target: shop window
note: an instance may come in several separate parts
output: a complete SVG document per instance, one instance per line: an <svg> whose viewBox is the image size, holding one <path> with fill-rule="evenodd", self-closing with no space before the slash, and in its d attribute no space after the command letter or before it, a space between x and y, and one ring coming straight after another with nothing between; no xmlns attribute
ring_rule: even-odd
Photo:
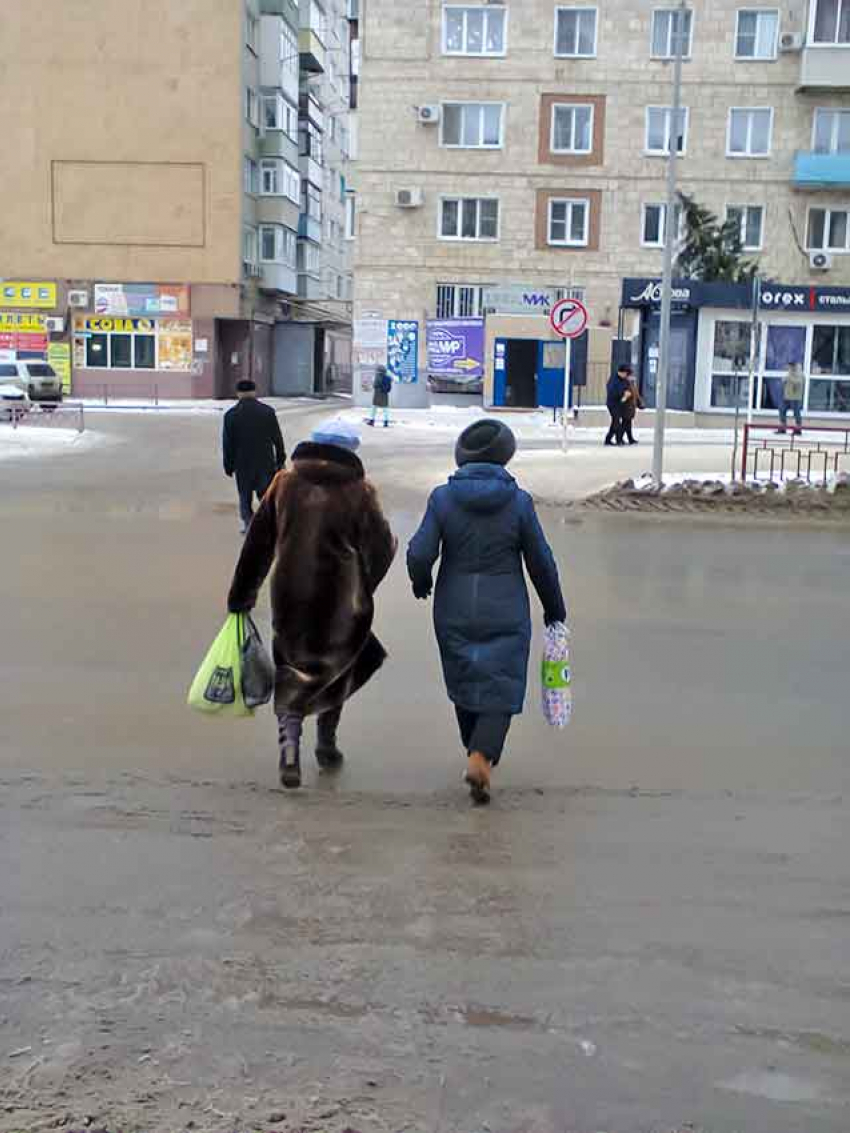
<svg viewBox="0 0 850 1133"><path fill-rule="evenodd" d="M734 408L737 398L739 406L746 407L747 399L752 328L751 323L737 320L725 320L715 322L712 367L711 394L711 406L719 408Z"/></svg>
<svg viewBox="0 0 850 1133"><path fill-rule="evenodd" d="M727 144L727 157L768 157L771 149L773 114L772 108L732 108L729 112Z"/></svg>
<svg viewBox="0 0 850 1133"><path fill-rule="evenodd" d="M445 5L443 11L443 55L501 56L505 54L507 37L507 15L505 7L486 7L482 5Z"/></svg>
<svg viewBox="0 0 850 1133"><path fill-rule="evenodd" d="M756 251L761 249L763 244L763 226L764 210L762 206L749 206L729 205L726 210L726 221L736 226L743 251Z"/></svg>
<svg viewBox="0 0 850 1133"><path fill-rule="evenodd" d="M813 8L813 41L818 44L850 44L850 0L815 0Z"/></svg>
<svg viewBox="0 0 850 1133"><path fill-rule="evenodd" d="M594 106L590 105L555 103L552 107L550 142L550 152L561 154L591 154L593 140L593 126Z"/></svg>
<svg viewBox="0 0 850 1133"><path fill-rule="evenodd" d="M156 366L156 338L152 335L134 335L134 365L136 369L154 369Z"/></svg>
<svg viewBox="0 0 850 1133"><path fill-rule="evenodd" d="M596 54L597 20L597 8L557 8L555 15L555 56L562 58L593 58Z"/></svg>
<svg viewBox="0 0 850 1133"><path fill-rule="evenodd" d="M737 14L736 44L735 57L740 60L774 60L777 56L777 44L779 24L779 14L778 10L756 9L740 9Z"/></svg>
<svg viewBox="0 0 850 1133"><path fill-rule="evenodd" d="M646 126L645 149L648 154L662 156L669 154L673 138L675 136L678 154L684 154L686 150L689 109L685 106L681 110L674 126L673 108L669 107L651 106L646 108Z"/></svg>
<svg viewBox="0 0 850 1133"><path fill-rule="evenodd" d="M108 347L108 336L105 334L91 334L86 340L86 366L92 368L107 368L109 364Z"/></svg>
<svg viewBox="0 0 850 1133"><path fill-rule="evenodd" d="M681 50L683 57L689 58L691 54L692 38L693 14L691 10L686 10L682 13L676 8L655 9L652 18L651 54L653 58L669 59L676 56L680 44L676 41L681 40ZM683 14L684 19L683 26L681 18Z"/></svg>
<svg viewBox="0 0 850 1133"><path fill-rule="evenodd" d="M816 109L814 117L813 140L813 148L816 153L827 154L850 154L850 110Z"/></svg>
<svg viewBox="0 0 850 1133"><path fill-rule="evenodd" d="M814 326L808 406L809 411L837 412L850 413L850 326Z"/></svg>

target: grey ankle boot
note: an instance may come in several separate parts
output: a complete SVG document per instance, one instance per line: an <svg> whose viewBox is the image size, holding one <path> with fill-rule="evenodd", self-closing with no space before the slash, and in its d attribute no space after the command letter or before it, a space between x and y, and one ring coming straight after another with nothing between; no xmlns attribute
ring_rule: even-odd
<svg viewBox="0 0 850 1133"><path fill-rule="evenodd" d="M300 750L300 743L303 725L303 719L299 714L289 713L278 718L278 729L280 756L279 767L280 781L282 786L287 789L298 789L301 785Z"/></svg>

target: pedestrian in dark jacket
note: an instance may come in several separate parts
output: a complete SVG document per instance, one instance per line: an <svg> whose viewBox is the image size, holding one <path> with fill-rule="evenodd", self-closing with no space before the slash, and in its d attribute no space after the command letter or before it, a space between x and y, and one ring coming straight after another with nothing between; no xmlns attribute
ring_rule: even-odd
<svg viewBox="0 0 850 1133"><path fill-rule="evenodd" d="M392 378L385 366L379 365L376 369L373 384L373 390L372 413L367 422L370 426L375 426L378 409L383 411L383 423L385 428L389 427L390 414L389 407L389 401L392 388Z"/></svg>
<svg viewBox="0 0 850 1133"><path fill-rule="evenodd" d="M252 517L254 496L261 500L278 470L284 466L286 458L285 446L277 416L274 410L257 399L255 382L245 379L237 383L238 403L225 414L223 432L223 460L225 473L229 478L235 474L243 534L247 529Z"/></svg>
<svg viewBox="0 0 850 1133"><path fill-rule="evenodd" d="M556 564L539 522L530 496L520 489L505 467L515 453L516 442L511 430L498 421L484 419L464 430L456 446L457 472L431 495L423 522L409 545L407 562L415 596L423 600L431 594L433 565L440 559L434 606L434 620L448 694L455 706L461 737L468 756L466 779L476 802L489 801L491 768L499 763L512 718L523 711L532 630L523 561L543 606L546 624L565 620L566 614Z"/></svg>
<svg viewBox="0 0 850 1133"><path fill-rule="evenodd" d="M625 444L624 437L626 430L625 413L630 394L630 381L631 367L623 364L609 380L606 392L606 404L612 420L604 444L609 445L616 443L619 447Z"/></svg>
<svg viewBox="0 0 850 1133"><path fill-rule="evenodd" d="M623 367L624 376L628 379L629 389L629 397L623 402L622 417L625 437L631 446L639 443L633 435L633 425L638 410L644 408L644 403L631 367Z"/></svg>
<svg viewBox="0 0 850 1133"><path fill-rule="evenodd" d="M300 444L293 453L292 469L278 474L251 523L227 599L230 612L252 611L263 582L274 564L271 587L276 674L275 709L278 719L281 784L291 789L301 785L300 746L304 717L318 714L317 760L322 768L333 769L343 762L336 735L344 703L377 672L387 655L371 630L374 613L373 595L392 564L397 544L382 513L378 498L355 451L360 442L356 431L340 421L314 431L311 442Z"/></svg>

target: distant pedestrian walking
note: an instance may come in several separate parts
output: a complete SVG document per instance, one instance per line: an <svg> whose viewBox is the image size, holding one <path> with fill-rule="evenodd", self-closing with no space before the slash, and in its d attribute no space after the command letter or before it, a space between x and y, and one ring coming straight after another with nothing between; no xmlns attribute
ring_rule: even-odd
<svg viewBox="0 0 850 1133"><path fill-rule="evenodd" d="M804 395L805 379L802 367L799 363L791 363L783 380L782 401L779 412L780 420L780 427L776 433L785 434L787 430L787 416L790 409L793 413L795 421L794 435L800 435L802 431L802 404Z"/></svg>
<svg viewBox="0 0 850 1133"><path fill-rule="evenodd" d="M321 768L334 769L343 762L336 738L344 703L374 675L387 656L371 630L374 613L374 595L391 564L398 546L382 513L376 491L367 480L356 450L361 440L355 429L343 422L334 422L315 431L310 442L300 444L293 453L291 470L278 474L250 526L229 592L228 607L231 614L253 610L260 589L273 564L271 599L274 631L273 652L276 669L275 710L278 717L280 781L286 789L301 786L300 748L304 718L318 715L316 757Z"/></svg>
<svg viewBox="0 0 850 1133"><path fill-rule="evenodd" d="M243 534L252 520L254 496L261 500L278 470L284 466L286 458L285 446L275 410L257 399L255 382L241 379L237 385L238 403L225 414L223 432L223 460L225 473L229 478L235 475L239 502L239 507Z"/></svg>
<svg viewBox="0 0 850 1133"><path fill-rule="evenodd" d="M631 396L630 378L632 372L630 366L623 364L609 380L606 392L606 403L611 419L611 423L604 444L609 445L616 443L619 447L625 444L626 423L625 414L627 410L627 403Z"/></svg>
<svg viewBox="0 0 850 1133"><path fill-rule="evenodd" d="M633 426L638 410L644 409L644 403L631 367L624 367L624 374L627 378L629 383L629 397L623 404L622 417L625 437L631 446L639 443L633 435Z"/></svg>
<svg viewBox="0 0 850 1133"><path fill-rule="evenodd" d="M377 415L379 409L383 411L383 423L385 428L389 427L390 417L390 395L392 390L393 380L385 366L379 365L376 369L373 385L372 413L367 422L370 426L375 426Z"/></svg>
<svg viewBox="0 0 850 1133"><path fill-rule="evenodd" d="M517 449L513 433L501 422L483 419L469 427L460 437L456 449L457 472L431 495L423 522L408 546L407 564L415 596L424 600L432 593L434 564L440 560L434 605L434 621L448 694L455 707L462 742L468 757L466 779L476 803L490 801L491 768L499 764L512 719L523 711L532 630L528 595L523 568L524 562L543 607L546 624L564 621L566 614L555 561L539 522L530 495L521 490L505 468Z"/></svg>

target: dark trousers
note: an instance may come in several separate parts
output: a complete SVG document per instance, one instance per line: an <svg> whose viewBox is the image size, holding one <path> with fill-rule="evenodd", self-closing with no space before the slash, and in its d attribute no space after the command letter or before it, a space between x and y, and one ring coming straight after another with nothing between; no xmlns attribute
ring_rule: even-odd
<svg viewBox="0 0 850 1133"><path fill-rule="evenodd" d="M240 516L242 521L246 526L250 524L253 514L253 501L255 495L261 501L271 482L272 476L262 473L241 474L237 471L236 479Z"/></svg>
<svg viewBox="0 0 850 1133"><path fill-rule="evenodd" d="M512 718L509 714L493 713L478 713L456 706L456 713L463 745L467 752L481 752L494 767L499 764L511 724Z"/></svg>
<svg viewBox="0 0 850 1133"><path fill-rule="evenodd" d="M629 443L632 444L636 443L633 433L633 429L634 417L626 415L622 418L623 428L623 432L622 434Z"/></svg>
<svg viewBox="0 0 850 1133"><path fill-rule="evenodd" d="M623 439L627 426L623 413L621 409L608 406L609 413L611 417L611 424L607 435L605 439L605 444L611 444L613 440L619 445L625 443Z"/></svg>
<svg viewBox="0 0 850 1133"><path fill-rule="evenodd" d="M797 428L802 428L802 402L799 400L787 400L783 398L780 410L780 416L781 428L785 430L787 423L787 417L789 409L793 412L794 417Z"/></svg>
<svg viewBox="0 0 850 1133"><path fill-rule="evenodd" d="M327 710L317 716L317 747L322 748L333 747L336 743L337 733L343 710L342 706ZM280 747L286 742L299 744L302 735L304 716L299 713L288 712L278 717Z"/></svg>

